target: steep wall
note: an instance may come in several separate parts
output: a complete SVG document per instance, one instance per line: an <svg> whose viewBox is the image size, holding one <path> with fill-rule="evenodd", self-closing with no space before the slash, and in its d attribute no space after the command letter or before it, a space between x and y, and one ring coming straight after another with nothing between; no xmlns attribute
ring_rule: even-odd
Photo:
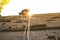
<svg viewBox="0 0 60 40"><path fill-rule="evenodd" d="M36 25L42 25L43 24L44 25L45 23L46 27L60 27L60 15L59 17L60 13L54 13L56 14L52 13L54 14L40 14L32 15L32 17L30 19L30 24L31 26ZM14 29L19 29L24 28L22 27L28 25L28 17L26 16L0 16L0 29L4 29L7 28L8 29L10 27Z"/></svg>

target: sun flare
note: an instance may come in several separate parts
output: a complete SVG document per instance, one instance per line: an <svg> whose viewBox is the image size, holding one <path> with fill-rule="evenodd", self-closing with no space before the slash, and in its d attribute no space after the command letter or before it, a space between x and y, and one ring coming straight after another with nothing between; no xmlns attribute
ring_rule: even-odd
<svg viewBox="0 0 60 40"><path fill-rule="evenodd" d="M5 8L3 9L1 15L4 16L15 15L19 15L19 12L21 12L21 10L26 9L30 9L29 15L38 14L51 13L56 12L60 12L60 0L10 0L9 4L3 7ZM54 3L53 4L53 2L54 2Z"/></svg>
<svg viewBox="0 0 60 40"><path fill-rule="evenodd" d="M32 13L28 13L29 16L32 16L34 14Z"/></svg>

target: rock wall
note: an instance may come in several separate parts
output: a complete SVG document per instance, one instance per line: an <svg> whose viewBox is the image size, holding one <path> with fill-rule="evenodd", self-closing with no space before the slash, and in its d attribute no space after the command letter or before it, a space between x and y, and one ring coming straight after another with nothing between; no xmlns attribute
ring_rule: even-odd
<svg viewBox="0 0 60 40"><path fill-rule="evenodd" d="M31 17L30 19L31 20L30 23L32 24L30 26L32 26L33 28L36 28L40 30L33 30L33 31L30 31L30 40L60 40L60 28L57 29L52 29L47 27L56 27L57 28L57 27L60 27L60 16L59 16L60 14L45 14L43 15L41 14L41 15L35 15ZM21 29L24 28L24 26L28 24L28 17L27 16L0 16L0 30L4 30L4 29L12 29L12 30L15 30L15 29ZM13 31L10 32L0 32L0 40L23 40L24 39L24 31L15 31L13 32ZM43 27L45 28L43 30L41 29ZM48 30L46 28L48 28ZM28 39L26 38L26 40ZM45 25L45 26L44 26ZM38 28L37 28L38 27ZM41 27L41 28L40 27Z"/></svg>
<svg viewBox="0 0 60 40"><path fill-rule="evenodd" d="M37 25L45 24L47 28L48 27L60 27L60 15L59 17L60 13L54 13L56 14L52 13L54 14L40 14L32 15L32 17L30 19L30 26ZM16 29L16 28L18 29L21 28L19 29L24 28L22 27L28 25L28 17L26 16L0 16L0 29L4 29L7 28L8 29L10 27L14 29Z"/></svg>

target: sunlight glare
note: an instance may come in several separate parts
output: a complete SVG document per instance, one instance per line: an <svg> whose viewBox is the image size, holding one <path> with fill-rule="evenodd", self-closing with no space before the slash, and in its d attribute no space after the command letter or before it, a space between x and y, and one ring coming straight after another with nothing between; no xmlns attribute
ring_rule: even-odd
<svg viewBox="0 0 60 40"><path fill-rule="evenodd" d="M43 14L56 12L60 12L60 0L10 0L10 3L4 7L4 10L3 8L1 15L2 13L2 16L15 15L19 15L19 12L21 12L21 10L26 9L30 9L31 13L30 11L30 15L35 14L41 14L42 13Z"/></svg>

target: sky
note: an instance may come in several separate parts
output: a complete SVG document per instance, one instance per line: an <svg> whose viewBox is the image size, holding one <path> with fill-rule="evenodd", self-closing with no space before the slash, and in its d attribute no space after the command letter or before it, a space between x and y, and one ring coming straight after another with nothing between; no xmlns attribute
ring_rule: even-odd
<svg viewBox="0 0 60 40"><path fill-rule="evenodd" d="M20 12L24 9L30 9L30 12L28 13L35 14L44 14L49 13L60 12L60 0L10 0L10 2L6 5L4 7L1 14L2 16L15 15L19 15L19 11Z"/></svg>

